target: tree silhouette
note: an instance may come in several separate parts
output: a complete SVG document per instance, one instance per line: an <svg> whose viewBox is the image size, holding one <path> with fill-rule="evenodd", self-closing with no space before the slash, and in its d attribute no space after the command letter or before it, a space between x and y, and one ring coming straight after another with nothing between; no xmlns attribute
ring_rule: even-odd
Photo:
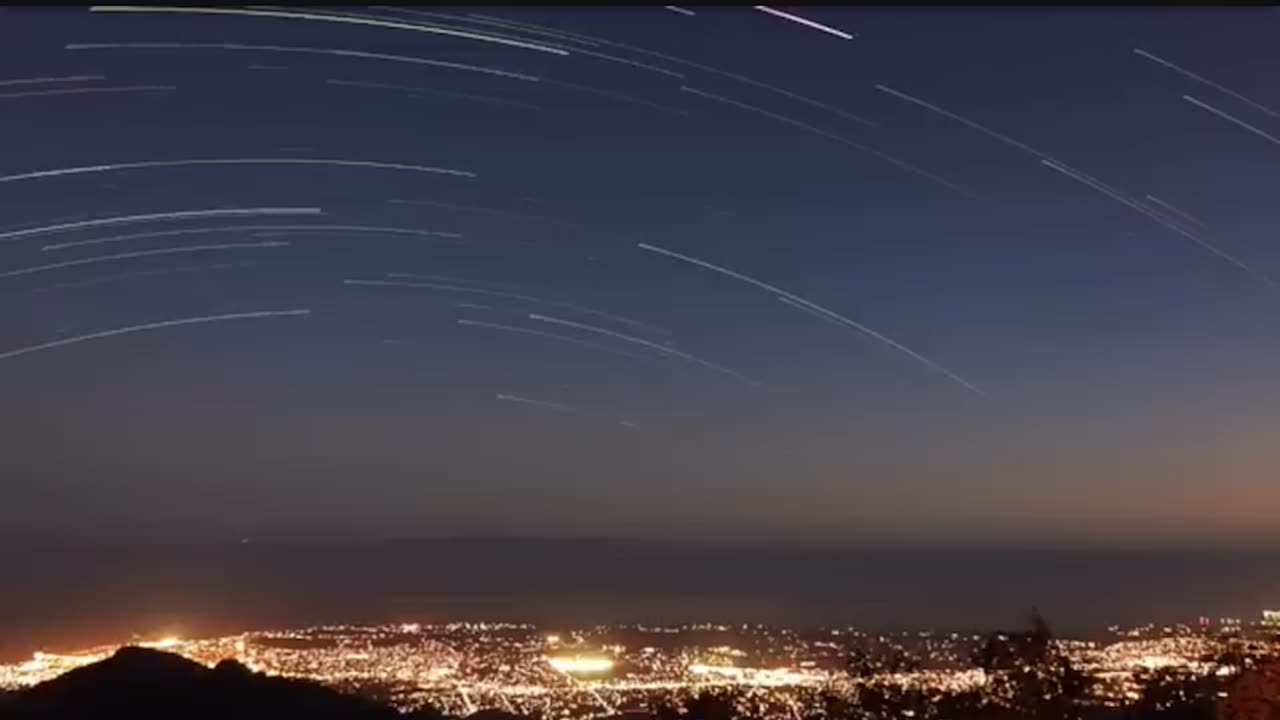
<svg viewBox="0 0 1280 720"><path fill-rule="evenodd" d="M1086 674L1074 667L1070 660L1056 645L1049 625L1037 610L1033 608L1029 630L1018 633L993 633L978 652L977 663L990 677L989 697L1000 708L1010 711L1018 717L1039 720L1075 720L1081 717L1084 701L1088 696L1093 681Z"/></svg>

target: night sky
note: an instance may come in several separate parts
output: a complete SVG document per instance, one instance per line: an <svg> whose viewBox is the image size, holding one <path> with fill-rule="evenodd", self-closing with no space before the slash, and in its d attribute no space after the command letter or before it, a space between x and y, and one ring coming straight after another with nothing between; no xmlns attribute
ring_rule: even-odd
<svg viewBox="0 0 1280 720"><path fill-rule="evenodd" d="M1276 540L1280 337L1280 245L1271 228L1280 214L1280 48L1274 9L784 9L850 35L850 39L753 8L436 10L437 15L369 8L265 10L237 14L0 10L0 526L22 538L526 535L836 543L1148 544Z"/></svg>

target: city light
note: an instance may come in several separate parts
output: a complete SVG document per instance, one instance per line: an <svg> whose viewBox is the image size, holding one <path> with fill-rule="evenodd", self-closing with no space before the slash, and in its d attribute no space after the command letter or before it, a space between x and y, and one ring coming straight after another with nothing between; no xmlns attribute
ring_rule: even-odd
<svg viewBox="0 0 1280 720"><path fill-rule="evenodd" d="M168 636L156 641L148 642L139 642L138 646L155 649L172 649L181 645L183 641L179 638L174 636Z"/></svg>
<svg viewBox="0 0 1280 720"><path fill-rule="evenodd" d="M552 657L547 659L552 667L561 672L568 673L593 673L606 672L614 666L612 659L600 657Z"/></svg>
<svg viewBox="0 0 1280 720"><path fill-rule="evenodd" d="M825 697L855 699L864 685L930 694L985 691L992 686L988 674L973 665L974 650L986 641L985 635L954 633L866 634L850 628L803 631L757 625L602 626L562 631L557 637L528 624L462 622L442 624L333 625L294 629L253 631L229 636L197 639L172 636L135 644L174 653L209 667L230 658L262 674L307 679L349 692L391 688L390 702L403 711L432 706L448 715L463 716L484 708L555 718L589 718L630 707L684 706L706 690L736 688L745 713L762 720L792 720L798 716L820 716ZM1241 668L1209 663L1226 645L1213 631L1173 626L1111 630L1111 640L1055 640L1056 648L1077 668L1095 680L1091 702L1118 707L1140 695L1145 676L1155 669L1170 669L1193 674L1230 676ZM113 645L67 653L35 652L29 659L0 667L0 689L23 689L109 657L121 646ZM910 656L916 661L910 670L872 663L870 674L851 675L847 661L854 648L874 647L886 657ZM1265 636L1255 640L1260 652L1280 652L1280 639L1264 627Z"/></svg>

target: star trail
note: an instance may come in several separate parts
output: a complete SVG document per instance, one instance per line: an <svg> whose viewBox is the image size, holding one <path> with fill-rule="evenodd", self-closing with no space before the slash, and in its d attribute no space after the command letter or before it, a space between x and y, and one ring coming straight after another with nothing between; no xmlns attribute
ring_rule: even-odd
<svg viewBox="0 0 1280 720"><path fill-rule="evenodd" d="M1273 536L1275 443L1259 428L1280 410L1274 192L1280 169L1275 19L1262 8L947 12L923 7L661 6L460 9L101 5L90 8L9 8L0 24L6 67L0 75L0 430L11 443L0 526L51 536L138 527L237 537L277 531L379 535L522 531L542 535L647 534L658 516L664 532L710 538L1124 539ZM1169 489L1214 484L1229 503Z"/></svg>

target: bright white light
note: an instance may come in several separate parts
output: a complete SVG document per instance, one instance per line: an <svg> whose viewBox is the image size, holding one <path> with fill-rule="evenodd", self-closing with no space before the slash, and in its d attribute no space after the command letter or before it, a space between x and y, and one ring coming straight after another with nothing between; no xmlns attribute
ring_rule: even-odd
<svg viewBox="0 0 1280 720"><path fill-rule="evenodd" d="M848 33L817 22L812 20L766 6L752 6L757 10L812 28L841 38L847 40L852 40L854 36Z"/></svg>
<svg viewBox="0 0 1280 720"><path fill-rule="evenodd" d="M179 638L174 636L168 636L156 641L139 643L141 646L156 649L167 649L176 647L182 644L183 641Z"/></svg>
<svg viewBox="0 0 1280 720"><path fill-rule="evenodd" d="M571 673L592 673L609 671L615 663L609 658L591 657L552 657L547 659L551 666L560 672Z"/></svg>
<svg viewBox="0 0 1280 720"><path fill-rule="evenodd" d="M821 683L826 677L818 672L797 671L787 668L768 669L754 668L742 668L733 666L700 664L689 665L690 674L701 676L715 676L738 683L775 687Z"/></svg>

